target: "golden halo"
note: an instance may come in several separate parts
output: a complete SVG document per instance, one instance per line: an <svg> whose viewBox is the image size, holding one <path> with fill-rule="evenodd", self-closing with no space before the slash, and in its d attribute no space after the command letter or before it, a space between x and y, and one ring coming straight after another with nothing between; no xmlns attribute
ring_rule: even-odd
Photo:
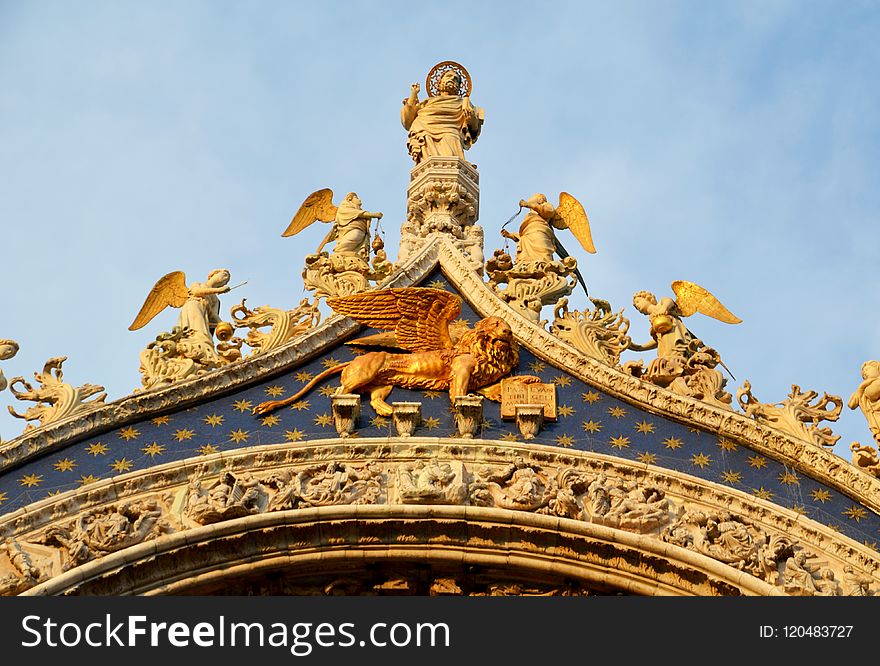
<svg viewBox="0 0 880 666"><path fill-rule="evenodd" d="M425 87L428 96L432 97L439 94L438 86L441 78L447 71L452 70L459 74L461 82L458 92L458 97L465 97L469 96L472 90L472 80L467 70L460 64L453 61L444 61L435 65L427 75Z"/></svg>

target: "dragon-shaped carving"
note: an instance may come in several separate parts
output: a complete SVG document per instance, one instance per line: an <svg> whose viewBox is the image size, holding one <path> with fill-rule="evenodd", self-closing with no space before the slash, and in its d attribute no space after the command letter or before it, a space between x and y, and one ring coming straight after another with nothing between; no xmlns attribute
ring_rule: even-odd
<svg viewBox="0 0 880 666"><path fill-rule="evenodd" d="M371 404L378 414L390 417L392 409L385 400L394 386L417 389L448 390L451 400L497 383L518 365L519 355L510 326L499 317L488 317L478 321L473 329L465 330L456 341L450 334L450 323L461 314L461 299L454 294L436 289L412 287L383 290L329 299L328 303L335 311L349 316L366 325L393 332L395 345L411 352L402 354L379 351L370 352L321 373L296 394L284 400L263 402L254 409L255 414L262 415L298 401L319 382L332 374L341 373L341 385L336 394L370 393Z"/></svg>

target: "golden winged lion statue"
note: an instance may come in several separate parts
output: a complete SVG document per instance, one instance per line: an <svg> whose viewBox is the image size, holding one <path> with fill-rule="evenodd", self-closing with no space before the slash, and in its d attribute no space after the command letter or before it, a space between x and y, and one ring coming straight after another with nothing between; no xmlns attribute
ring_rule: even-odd
<svg viewBox="0 0 880 666"><path fill-rule="evenodd" d="M451 400L497 383L518 365L519 351L508 323L497 317L487 317L477 322L473 328L450 334L450 325L461 313L461 299L452 293L432 288L409 287L382 290L329 299L328 303L336 312L350 316L362 324L393 332L394 345L410 353L370 352L321 373L296 394L284 400L264 402L254 408L254 414L262 415L298 401L318 383L334 373L341 373L341 384L336 394L369 393L371 405L379 415L390 416L392 407L385 401L394 386L415 389L448 390Z"/></svg>

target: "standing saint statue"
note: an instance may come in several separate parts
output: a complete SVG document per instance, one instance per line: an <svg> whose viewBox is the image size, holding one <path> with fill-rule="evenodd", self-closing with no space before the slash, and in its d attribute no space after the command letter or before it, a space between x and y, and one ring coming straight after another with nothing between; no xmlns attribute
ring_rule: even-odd
<svg viewBox="0 0 880 666"><path fill-rule="evenodd" d="M418 99L419 83L412 83L410 96L404 100L401 112L401 121L408 134L407 147L416 165L431 156L464 158L464 153L478 138L484 119L484 110L471 104L469 96L471 91L471 80L466 70L459 64L449 61L437 64L429 73L426 83L428 98L422 101Z"/></svg>

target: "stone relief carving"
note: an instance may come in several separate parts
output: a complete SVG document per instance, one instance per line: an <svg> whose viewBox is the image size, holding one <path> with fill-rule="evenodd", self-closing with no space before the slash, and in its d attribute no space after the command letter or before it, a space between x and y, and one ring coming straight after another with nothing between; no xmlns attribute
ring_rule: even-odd
<svg viewBox="0 0 880 666"><path fill-rule="evenodd" d="M785 593L794 596L840 596L841 588L832 569L815 560L815 556L804 550L799 550L787 557L782 574L782 582L781 586ZM857 591L864 592L864 588L860 585Z"/></svg>
<svg viewBox="0 0 880 666"><path fill-rule="evenodd" d="M74 520L64 525L50 527L38 540L45 545L60 548L63 552L61 570L67 571L91 560L176 531L178 527L171 518L163 501L158 498L147 498L84 511Z"/></svg>
<svg viewBox="0 0 880 666"><path fill-rule="evenodd" d="M324 506L368 504L466 504L559 516L650 536L696 552L755 576L792 594L874 594L877 581L853 564L820 562L804 554L804 546L783 531L772 531L730 511L683 504L668 497L667 490L641 476L630 478L563 465L552 471L520 457L509 463L480 464L472 474L461 461L436 458L355 464L339 460L282 467L262 476L227 470L210 479L203 467L179 490L88 509L71 521L52 523L27 537L8 540L0 556L0 585L5 594L17 594L48 578L102 556L183 529L269 512ZM846 550L837 549L837 556L847 557ZM809 580L800 569L809 569Z"/></svg>
<svg viewBox="0 0 880 666"><path fill-rule="evenodd" d="M9 411L14 417L29 421L38 421L38 427L29 422L24 432L103 406L106 395L102 386L87 384L77 387L63 382L62 366L67 357L57 357L47 360L41 373L33 373L39 387L35 388L21 376L10 379L9 389L18 400L37 403L22 414L17 413L10 405ZM23 389L17 388L20 383ZM88 398L94 398L88 403Z"/></svg>
<svg viewBox="0 0 880 666"><path fill-rule="evenodd" d="M752 394L750 381L745 380L743 386L737 392L737 399L745 414L762 423L778 429L818 446L832 447L840 437L834 435L829 427L818 428L818 423L823 420L832 421L838 420L842 407L842 399L837 396L830 396L826 392L820 400L816 391L802 392L799 386L793 384L791 392L785 401L779 403L767 404L759 402ZM815 404L810 404L812 400L816 400Z"/></svg>
<svg viewBox="0 0 880 666"><path fill-rule="evenodd" d="M213 482L206 485L201 474L196 475L191 481L187 490L184 515L196 523L204 525L263 512L268 508L269 496L257 479L249 473L234 475L230 472L225 472Z"/></svg>
<svg viewBox="0 0 880 666"><path fill-rule="evenodd" d="M590 299L595 306L595 310L579 311L568 311L568 298L561 298L554 309L555 318L550 327L550 332L588 356L606 365L618 368L621 353L629 347L631 340L628 334L630 323L623 315L621 311L613 314L609 302L599 299Z"/></svg>
<svg viewBox="0 0 880 666"><path fill-rule="evenodd" d="M457 462L441 462L435 459L402 464L397 468L397 493L401 502L407 504L459 504L466 498L467 490L464 480L463 466Z"/></svg>
<svg viewBox="0 0 880 666"><path fill-rule="evenodd" d="M507 509L533 511L543 507L549 503L555 489L555 482L540 472L540 468L526 463L520 457L512 464L499 470L488 467L484 467L476 473L469 489L470 503L477 506L495 506Z"/></svg>
<svg viewBox="0 0 880 666"><path fill-rule="evenodd" d="M793 542L784 535L770 534L756 527L746 519L727 512L706 512L699 509L684 512L676 522L664 528L660 535L662 540L684 548L690 549L744 571L775 585L779 577L779 566L785 557L792 555Z"/></svg>
<svg viewBox="0 0 880 666"><path fill-rule="evenodd" d="M330 462L325 464L310 466L295 474L285 471L274 473L265 479L264 483L275 491L268 505L268 510L286 510L296 508L339 505L344 504L374 504L384 500L386 487L383 469L376 462L358 466L337 462Z"/></svg>

